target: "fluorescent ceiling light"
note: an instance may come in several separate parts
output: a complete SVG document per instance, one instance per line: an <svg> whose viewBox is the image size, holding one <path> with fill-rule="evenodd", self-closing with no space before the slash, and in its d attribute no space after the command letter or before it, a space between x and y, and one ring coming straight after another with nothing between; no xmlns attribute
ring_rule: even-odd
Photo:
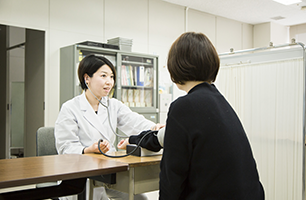
<svg viewBox="0 0 306 200"><path fill-rule="evenodd" d="M272 0L274 1L285 5L289 5L293 4L300 3L303 1L301 0Z"/></svg>

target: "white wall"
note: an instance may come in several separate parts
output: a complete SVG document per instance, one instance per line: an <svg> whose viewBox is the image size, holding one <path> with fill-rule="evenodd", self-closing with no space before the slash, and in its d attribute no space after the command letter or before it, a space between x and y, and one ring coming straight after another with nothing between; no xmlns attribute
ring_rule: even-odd
<svg viewBox="0 0 306 200"><path fill-rule="evenodd" d="M270 42L272 42L274 46L275 45L290 43L289 31L289 27L278 24L274 22L269 22L265 23L259 24L254 25L254 31L253 36L254 34L253 40L253 44L254 48L261 47L265 47L269 46Z"/></svg>
<svg viewBox="0 0 306 200"><path fill-rule="evenodd" d="M288 43L290 42L289 35L288 31L289 27L277 24L278 23L270 22L271 26L271 34L270 32L271 42L275 45L281 44Z"/></svg>
<svg viewBox="0 0 306 200"><path fill-rule="evenodd" d="M215 46L219 54L220 53L229 52L231 47L235 50L239 50L253 47L253 25L248 24L209 14L198 11L197 10L189 9L188 12L188 22L187 31L201 32L208 36L211 41Z"/></svg>
<svg viewBox="0 0 306 200"><path fill-rule="evenodd" d="M45 101L46 99L45 122L45 126L53 126L58 115L59 101L59 49L64 46L70 45L82 41L87 41L107 42L107 39L113 38L118 36L133 39L133 44L132 51L137 52L159 55L159 77L163 78L160 82L168 87L172 84L166 68L166 63L167 53L172 43L179 35L185 31L185 8L159 0L90 0L86 1L76 0L29 0L25 1L17 0L0 0L0 24L42 30L46 31L45 89ZM219 53L227 51L231 48L237 50L247 48L252 48L253 40L253 26L232 20L189 9L187 15L188 20L186 29L189 31L200 31L204 33L209 37L216 47ZM172 90L177 90L175 85ZM174 93L180 95L179 91Z"/></svg>
<svg viewBox="0 0 306 200"><path fill-rule="evenodd" d="M187 31L201 32L205 34L211 41L212 43L216 44L216 25L217 17L213 15L201 12L196 10L190 9L188 11L188 16Z"/></svg>
<svg viewBox="0 0 306 200"><path fill-rule="evenodd" d="M295 38L296 40L296 42L301 42L305 44L306 44L306 24L302 24L300 25L291 26L290 29L290 39Z"/></svg>
<svg viewBox="0 0 306 200"><path fill-rule="evenodd" d="M247 24L243 23L245 24L242 24L242 30L243 32L242 37L243 35L242 42L242 49L250 49L254 47L253 41L254 33L254 25Z"/></svg>
<svg viewBox="0 0 306 200"><path fill-rule="evenodd" d="M270 23L261 23L263 24L258 24L254 26L254 30L253 45L255 48L258 47L263 47L268 46L271 41L270 35L271 35Z"/></svg>
<svg viewBox="0 0 306 200"><path fill-rule="evenodd" d="M216 22L216 43L215 45L218 52L219 53L225 52L229 52L232 47L235 50L241 50L242 48L242 23L224 18L220 17L217 17Z"/></svg>

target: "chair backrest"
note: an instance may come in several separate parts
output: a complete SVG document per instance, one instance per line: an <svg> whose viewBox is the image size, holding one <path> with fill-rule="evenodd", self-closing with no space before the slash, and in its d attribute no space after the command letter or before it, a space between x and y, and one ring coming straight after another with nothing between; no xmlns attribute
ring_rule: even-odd
<svg viewBox="0 0 306 200"><path fill-rule="evenodd" d="M58 154L55 146L54 127L42 127L38 129L36 135L36 155L39 156L50 155L54 155Z"/></svg>

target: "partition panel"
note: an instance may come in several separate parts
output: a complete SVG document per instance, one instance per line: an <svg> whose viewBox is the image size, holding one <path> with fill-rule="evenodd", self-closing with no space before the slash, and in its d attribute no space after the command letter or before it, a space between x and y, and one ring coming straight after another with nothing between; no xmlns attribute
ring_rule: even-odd
<svg viewBox="0 0 306 200"><path fill-rule="evenodd" d="M284 47L269 49L264 49L249 51L242 51L236 54L220 55L221 67L215 84L220 91L230 103L237 113L244 127L250 142L257 165L261 181L264 187L266 199L273 200L300 200L304 199L305 165L304 167L305 145L305 56L305 50L303 45L288 45L288 47Z"/></svg>

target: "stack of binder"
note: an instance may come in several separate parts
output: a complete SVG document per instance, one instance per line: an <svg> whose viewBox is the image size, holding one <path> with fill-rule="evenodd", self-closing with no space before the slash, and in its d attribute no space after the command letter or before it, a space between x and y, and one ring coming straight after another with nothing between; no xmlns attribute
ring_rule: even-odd
<svg viewBox="0 0 306 200"><path fill-rule="evenodd" d="M126 51L131 52L132 50L132 39L123 38L119 37L115 38L106 40L108 44L120 46L119 47L121 51Z"/></svg>

